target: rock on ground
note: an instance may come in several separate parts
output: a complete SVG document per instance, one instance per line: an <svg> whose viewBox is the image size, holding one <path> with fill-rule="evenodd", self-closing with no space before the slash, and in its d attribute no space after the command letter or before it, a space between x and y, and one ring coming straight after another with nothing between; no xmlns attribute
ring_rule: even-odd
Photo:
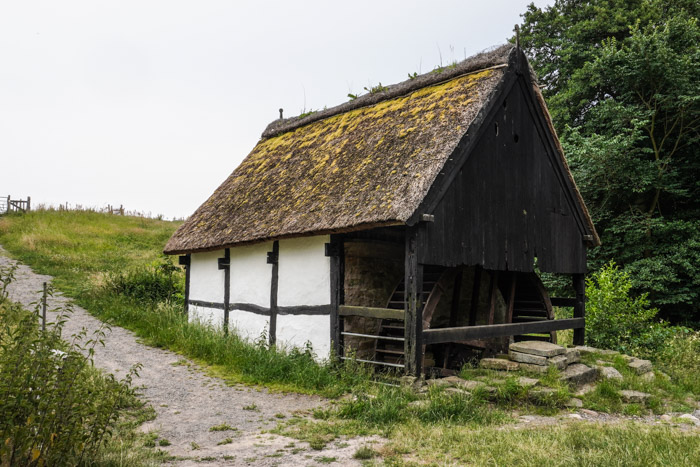
<svg viewBox="0 0 700 467"><path fill-rule="evenodd" d="M544 357L551 357L565 353L565 348L556 344L542 341L523 341L510 344L509 349L513 351L532 355L536 355Z"/></svg>

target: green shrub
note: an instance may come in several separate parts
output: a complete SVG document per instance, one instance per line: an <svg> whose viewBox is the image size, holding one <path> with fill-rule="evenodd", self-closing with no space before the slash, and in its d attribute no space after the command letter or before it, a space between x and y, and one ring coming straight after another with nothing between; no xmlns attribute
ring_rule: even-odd
<svg viewBox="0 0 700 467"><path fill-rule="evenodd" d="M586 344L596 347L617 350L622 352L647 356L655 353L677 330L662 322L654 321L658 309L650 308L647 293L636 297L629 295L633 284L628 273L622 271L611 261L599 271L594 273L587 279L586 328Z"/></svg>
<svg viewBox="0 0 700 467"><path fill-rule="evenodd" d="M694 332L686 328L683 332L679 332L667 341L665 346L660 351L657 358L657 364L680 385L686 390L692 392L697 395L700 395L700 332Z"/></svg>
<svg viewBox="0 0 700 467"><path fill-rule="evenodd" d="M137 300L154 302L174 300L181 303L184 296L184 275L182 270L173 264L171 257L167 256L163 256L146 266L138 266L122 271L111 272L106 279L105 284L106 290Z"/></svg>
<svg viewBox="0 0 700 467"><path fill-rule="evenodd" d="M62 310L58 321L44 332L40 330L36 313L30 313L9 302L4 294L0 296L0 441L0 465L76 465L89 462L97 457L98 453L109 439L116 424L120 410L130 396L131 371L124 381L116 381L112 375L104 376L92 367L91 357L95 346L100 344L101 332L89 338L84 332L76 336L70 346L59 338L68 310ZM6 279L8 275L5 270L1 275Z"/></svg>

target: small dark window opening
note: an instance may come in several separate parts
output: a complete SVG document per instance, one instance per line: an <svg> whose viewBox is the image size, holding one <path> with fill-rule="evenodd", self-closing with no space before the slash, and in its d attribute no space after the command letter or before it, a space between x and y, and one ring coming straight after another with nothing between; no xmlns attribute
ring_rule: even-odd
<svg viewBox="0 0 700 467"><path fill-rule="evenodd" d="M507 106L507 100L504 100L503 103L503 108L505 109Z"/></svg>
<svg viewBox="0 0 700 467"><path fill-rule="evenodd" d="M494 125L495 130L495 134L498 135L499 131L499 127L497 122L495 122Z"/></svg>
<svg viewBox="0 0 700 467"><path fill-rule="evenodd" d="M519 140L519 138L518 134L514 134L513 139L516 144Z"/></svg>

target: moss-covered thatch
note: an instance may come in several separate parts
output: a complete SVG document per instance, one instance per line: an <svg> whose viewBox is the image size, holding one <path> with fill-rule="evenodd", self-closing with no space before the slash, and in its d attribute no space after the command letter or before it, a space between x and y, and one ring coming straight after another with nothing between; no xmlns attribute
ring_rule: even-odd
<svg viewBox="0 0 700 467"><path fill-rule="evenodd" d="M166 245L165 251L172 254L207 250L277 238L347 231L378 226L402 224L409 219L425 196L440 171L504 75L511 46L504 47L479 55L441 73L430 73L394 86L381 93L367 95L342 105L306 117L277 121L269 126L254 149L204 204L179 228Z"/></svg>

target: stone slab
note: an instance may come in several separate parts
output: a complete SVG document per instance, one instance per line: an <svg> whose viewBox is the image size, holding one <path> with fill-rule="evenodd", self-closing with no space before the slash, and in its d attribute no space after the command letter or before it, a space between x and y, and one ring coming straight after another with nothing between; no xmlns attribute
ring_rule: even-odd
<svg viewBox="0 0 700 467"><path fill-rule="evenodd" d="M482 368L495 370L502 371L514 371L519 369L519 365L517 362L500 358L485 358L480 361L479 366Z"/></svg>
<svg viewBox="0 0 700 467"><path fill-rule="evenodd" d="M567 360L567 366L576 363L580 362L580 359L581 355L578 349L574 348L567 348L565 353Z"/></svg>
<svg viewBox="0 0 700 467"><path fill-rule="evenodd" d="M636 374L641 375L649 372L653 370L652 364L649 360L635 359L628 363L628 367L633 370Z"/></svg>
<svg viewBox="0 0 700 467"><path fill-rule="evenodd" d="M564 347L552 343L541 341L524 341L510 344L509 350L517 352L545 357L552 357L558 355L564 354L566 350Z"/></svg>
<svg viewBox="0 0 700 467"><path fill-rule="evenodd" d="M624 402L631 403L642 403L649 399L651 396L650 394L638 391L630 390L623 390L619 392Z"/></svg>
<svg viewBox="0 0 700 467"><path fill-rule="evenodd" d="M560 370L564 370L567 366L567 358L565 354L564 354L556 356L547 359L547 364L548 366L552 366Z"/></svg>
<svg viewBox="0 0 700 467"><path fill-rule="evenodd" d="M525 363L535 365L541 365L543 366L547 364L547 357L530 354L518 352L512 350L508 353L511 359L516 362Z"/></svg>
<svg viewBox="0 0 700 467"><path fill-rule="evenodd" d="M543 374L547 373L549 367L541 365L536 365L524 363L520 363L520 369L523 370L529 371L534 373Z"/></svg>
<svg viewBox="0 0 700 467"><path fill-rule="evenodd" d="M538 379L523 377L519 377L521 378L518 378L518 382L521 386L526 388L536 386L540 383Z"/></svg>
<svg viewBox="0 0 700 467"><path fill-rule="evenodd" d="M569 384L578 386L595 381L597 377L597 370L580 363L576 363L567 367L562 373L560 377L561 380Z"/></svg>
<svg viewBox="0 0 700 467"><path fill-rule="evenodd" d="M619 381L623 380L623 375L617 370L613 367L606 366L602 366L597 368L601 377L606 379L613 380L619 380Z"/></svg>
<svg viewBox="0 0 700 467"><path fill-rule="evenodd" d="M583 401L577 398L571 398L565 405L566 407L573 408L582 408L583 406Z"/></svg>

